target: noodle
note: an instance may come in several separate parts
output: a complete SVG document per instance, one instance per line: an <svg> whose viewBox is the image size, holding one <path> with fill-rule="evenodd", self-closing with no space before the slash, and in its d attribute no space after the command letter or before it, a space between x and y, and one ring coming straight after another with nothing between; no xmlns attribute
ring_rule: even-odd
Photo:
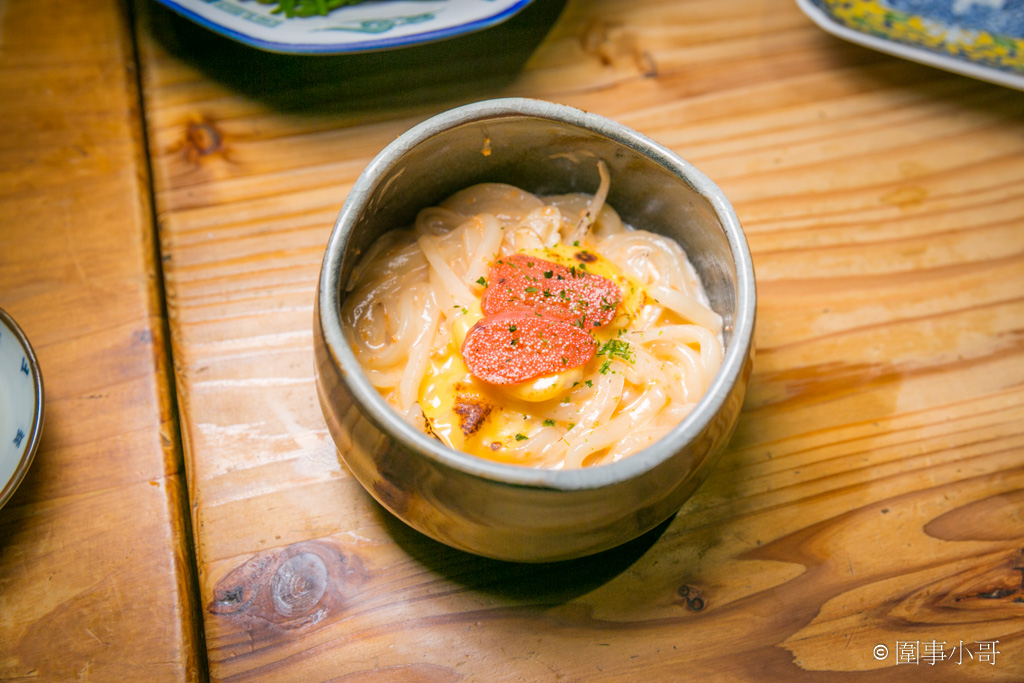
<svg viewBox="0 0 1024 683"><path fill-rule="evenodd" d="M539 197L507 184L487 183L464 189L437 206L422 209L411 228L388 231L369 248L355 268L341 309L345 334L373 386L407 420L453 448L498 461L553 469L586 467L620 460L660 439L688 414L710 385L722 362L721 319L710 307L699 278L680 246L671 239L626 226L606 200L611 179L603 163L598 163L601 183L596 193ZM592 282L611 282L623 296L605 307L608 316L587 323L583 339L593 339L594 348L567 368L522 380L482 380L470 371L463 342L489 320L505 320L481 308L497 263L532 257L562 271L600 277ZM589 313L571 323L583 330Z"/></svg>
<svg viewBox="0 0 1024 683"><path fill-rule="evenodd" d="M568 241L573 242L583 240L590 229L604 204L610 185L610 177L606 166L603 161L598 161L598 168L601 181L598 190L593 197L579 221L575 230Z"/></svg>

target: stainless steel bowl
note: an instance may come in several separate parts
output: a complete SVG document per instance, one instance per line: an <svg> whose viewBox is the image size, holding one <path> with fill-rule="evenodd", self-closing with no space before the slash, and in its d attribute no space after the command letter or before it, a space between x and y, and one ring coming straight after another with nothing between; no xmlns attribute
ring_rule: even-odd
<svg viewBox="0 0 1024 683"><path fill-rule="evenodd" d="M739 415L752 366L756 299L754 274L746 241L733 209L718 187L691 165L662 146L616 122L563 105L519 98L485 101L453 109L417 125L388 145L365 169L348 195L326 248L316 299L314 339L318 394L329 429L348 468L377 501L415 529L450 546L492 558L528 562L566 560L608 549L641 535L674 514L703 481L730 437ZM359 255L386 230L411 225L419 208L434 205L461 188L484 181L506 182L536 193L593 192L599 181L595 159L604 159L613 178L608 201L630 225L672 237L683 246L703 280L712 305L724 320L725 353L721 369L698 406L661 441L616 463L577 470L540 470L493 462L447 448L403 421L370 385L343 334L340 313L346 283Z"/></svg>

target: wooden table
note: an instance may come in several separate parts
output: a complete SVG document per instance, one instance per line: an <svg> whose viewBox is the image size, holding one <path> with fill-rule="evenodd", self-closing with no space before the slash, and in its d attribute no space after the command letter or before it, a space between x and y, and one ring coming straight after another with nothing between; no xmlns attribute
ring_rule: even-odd
<svg viewBox="0 0 1024 683"><path fill-rule="evenodd" d="M28 480L0 515L0 676L242 679L275 681L636 680L1022 680L1024 663L1024 94L868 51L824 34L788 0L541 0L497 28L435 45L350 57L291 57L257 52L215 36L148 1L132 4L143 100L138 107L128 14L115 3L67 15L63 41L50 45L31 31L34 4L21 0L0 19L3 93L14 136L4 146L0 305L13 313L39 347L47 383L47 436ZM593 558L554 565L514 565L463 555L412 532L377 505L341 465L316 401L311 346L313 295L324 245L349 187L372 156L410 125L461 103L507 95L547 98L614 118L668 146L709 174L730 197L748 236L758 278L758 356L737 434L707 482L673 519L635 542Z"/></svg>
<svg viewBox="0 0 1024 683"><path fill-rule="evenodd" d="M44 377L45 425L40 448L25 480L0 513L0 680L177 680L202 678L206 668L189 535L181 452L169 371L164 318L131 28L125 8L117 2L70 3L60 9L27 0L0 3L0 104L5 124L0 143L0 306L16 318L35 348Z"/></svg>

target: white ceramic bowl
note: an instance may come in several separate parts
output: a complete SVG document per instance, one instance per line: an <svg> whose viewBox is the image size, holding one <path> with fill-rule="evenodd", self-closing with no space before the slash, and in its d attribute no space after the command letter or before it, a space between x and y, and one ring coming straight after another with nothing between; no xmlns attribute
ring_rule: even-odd
<svg viewBox="0 0 1024 683"><path fill-rule="evenodd" d="M402 134L369 164L348 195L326 249L317 293L314 332L318 394L331 433L349 470L380 503L411 526L450 546L497 559L535 562L565 560L604 550L635 538L673 515L703 480L735 429L752 366L755 295L753 268L744 235L729 202L708 178L669 150L619 123L569 107L529 99L505 99L474 103L439 115ZM541 470L489 461L449 449L403 421L386 403L363 373L343 333L340 309L349 275L359 255L386 230L410 225L420 208L433 205L458 190L481 181L504 181L541 194L592 190L599 184L593 157L605 160L613 179L608 201L628 224L673 237L684 247L705 285L712 307L723 317L726 342L722 367L697 407L673 431L653 445L616 463L575 470Z"/></svg>
<svg viewBox="0 0 1024 683"><path fill-rule="evenodd" d="M285 54L348 54L413 46L442 40L484 29L505 21L528 5L533 0L390 0L386 2L366 2L335 9L325 16L288 17L273 13L274 6L250 0L158 0L164 5L181 15L221 35L258 49Z"/></svg>
<svg viewBox="0 0 1024 683"><path fill-rule="evenodd" d="M25 335L11 316L0 308L0 508L7 502L23 479L32 462L41 436L43 421L43 390L42 377L34 352Z"/></svg>

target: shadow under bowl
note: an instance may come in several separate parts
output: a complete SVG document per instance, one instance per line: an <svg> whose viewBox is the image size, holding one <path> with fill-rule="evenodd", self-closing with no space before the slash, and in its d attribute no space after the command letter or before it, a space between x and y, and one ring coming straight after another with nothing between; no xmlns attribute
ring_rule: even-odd
<svg viewBox="0 0 1024 683"><path fill-rule="evenodd" d="M743 231L731 206L715 183L671 151L619 123L569 107L536 100L511 98L479 102L445 112L417 125L388 145L367 167L349 192L326 248L316 298L314 341L317 389L324 416L344 462L366 490L390 512L420 532L453 547L492 558L524 562L546 562L571 559L606 550L640 536L674 514L703 481L735 429L752 367L756 300L753 268ZM724 356L720 370L694 410L667 435L649 447L615 463L574 470L535 469L490 461L450 449L405 422L369 383L343 333L341 315L345 286L360 255L386 231L411 225L419 209L437 204L454 192L479 182L506 182L537 194L594 192L599 183L596 158L605 161L612 178L608 202L630 226L671 237L683 247L702 280L712 307L723 318Z"/></svg>

